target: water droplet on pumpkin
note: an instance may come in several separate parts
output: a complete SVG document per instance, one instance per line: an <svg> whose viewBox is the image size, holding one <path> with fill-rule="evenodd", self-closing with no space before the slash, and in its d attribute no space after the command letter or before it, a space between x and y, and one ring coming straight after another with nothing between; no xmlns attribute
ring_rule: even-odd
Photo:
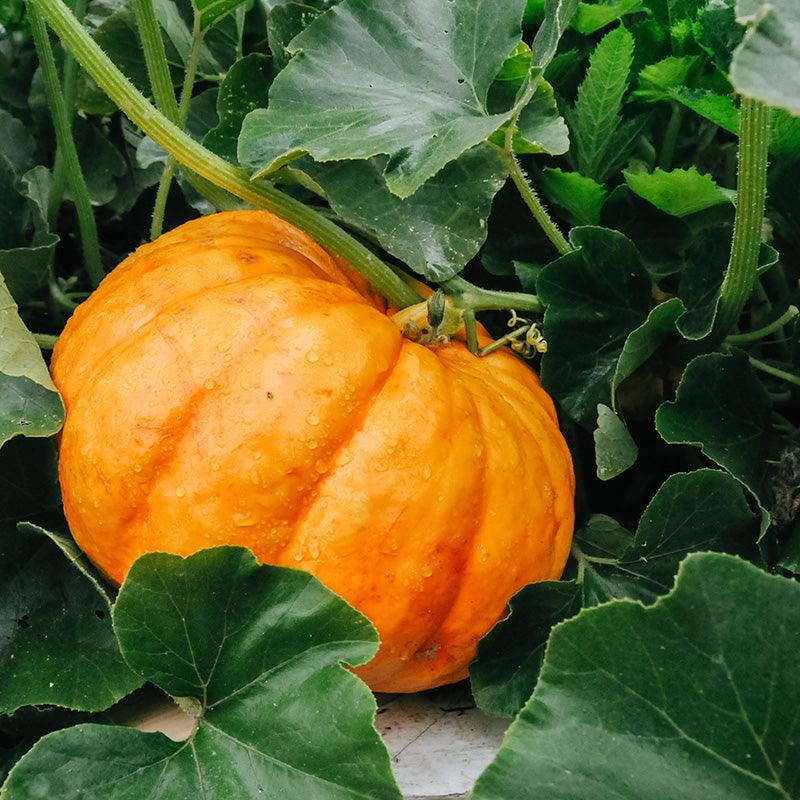
<svg viewBox="0 0 800 800"><path fill-rule="evenodd" d="M432 475L432 470L430 465L426 464L423 466L422 475L424 480L429 480Z"/></svg>
<svg viewBox="0 0 800 800"><path fill-rule="evenodd" d="M310 363L315 363L319 360L319 356L317 352L311 349L306 355L306 360Z"/></svg>
<svg viewBox="0 0 800 800"><path fill-rule="evenodd" d="M186 492L185 488L181 487L177 487L175 491L175 495L179 498L181 498L185 496Z"/></svg>
<svg viewBox="0 0 800 800"><path fill-rule="evenodd" d="M214 381L210 379L206 381L205 381L204 385L205 389L210 390L214 389L216 385Z"/></svg>
<svg viewBox="0 0 800 800"><path fill-rule="evenodd" d="M319 418L316 413L312 412L306 418L308 423L312 426L317 426L320 422Z"/></svg>
<svg viewBox="0 0 800 800"><path fill-rule="evenodd" d="M293 559L298 562L302 560L304 558L303 557L302 553L298 551L293 554Z"/></svg>
<svg viewBox="0 0 800 800"><path fill-rule="evenodd" d="M430 565L426 564L420 570L422 575L426 578L431 577L433 571Z"/></svg>
<svg viewBox="0 0 800 800"><path fill-rule="evenodd" d="M398 550L399 546L397 542L395 541L391 541L390 544L390 548L393 552Z"/></svg>
<svg viewBox="0 0 800 800"><path fill-rule="evenodd" d="M309 552L312 559L318 559L320 552L319 544L317 540L311 540L309 543Z"/></svg>
<svg viewBox="0 0 800 800"><path fill-rule="evenodd" d="M211 462L210 466L211 470L216 472L220 470L220 464L217 462Z"/></svg>
<svg viewBox="0 0 800 800"><path fill-rule="evenodd" d="M318 443L314 440L312 439L307 442L306 445L310 450L314 450L318 447Z"/></svg>
<svg viewBox="0 0 800 800"><path fill-rule="evenodd" d="M324 364L328 366L329 366L333 365L334 361L333 357L328 353L324 353L322 359Z"/></svg>
<svg viewBox="0 0 800 800"><path fill-rule="evenodd" d="M258 514L253 511L247 511L243 512L234 512L232 519L234 525L238 527L249 527L258 523L259 519Z"/></svg>
<svg viewBox="0 0 800 800"><path fill-rule="evenodd" d="M319 459L315 462L314 467L315 471L320 474L324 474L328 469L328 465L323 459Z"/></svg>
<svg viewBox="0 0 800 800"><path fill-rule="evenodd" d="M137 474L142 472L142 466L139 464L135 464L133 467L133 471Z"/></svg>

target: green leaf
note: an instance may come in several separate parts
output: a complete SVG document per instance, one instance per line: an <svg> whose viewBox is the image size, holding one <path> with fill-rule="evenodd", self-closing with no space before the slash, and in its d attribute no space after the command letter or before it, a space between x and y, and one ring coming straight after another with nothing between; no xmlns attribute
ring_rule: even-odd
<svg viewBox="0 0 800 800"><path fill-rule="evenodd" d="M607 194L603 186L592 179L575 172L565 172L558 168L546 167L539 176L538 185L548 201L566 210L570 222L574 225L599 225L602 208Z"/></svg>
<svg viewBox="0 0 800 800"><path fill-rule="evenodd" d="M746 0L738 0L736 12L741 21L745 18L754 18L741 44L735 52L731 63L730 78L737 91L742 95L759 99L771 106L783 108L795 115L800 115L800 6L793 0L773 0L768 4Z"/></svg>
<svg viewBox="0 0 800 800"><path fill-rule="evenodd" d="M0 447L15 436L38 437L51 436L59 430L63 422L64 408L44 362L40 349L20 318L17 307L4 282L0 277Z"/></svg>
<svg viewBox="0 0 800 800"><path fill-rule="evenodd" d="M627 185L637 194L665 213L678 217L683 217L723 203L730 202L730 194L718 186L710 175L699 173L695 167L687 169L674 169L668 172L658 168L652 173L637 173L626 170L623 173Z"/></svg>
<svg viewBox="0 0 800 800"><path fill-rule="evenodd" d="M669 98L679 102L688 108L726 130L737 135L739 124L739 112L731 97L717 94L711 91L702 89L691 89L687 87L674 87L669 92Z"/></svg>
<svg viewBox="0 0 800 800"><path fill-rule="evenodd" d="M498 154L487 145L479 145L448 165L409 198L401 199L389 191L383 178L387 158L375 158L368 161L351 161L318 165L305 158L299 167L322 188L333 210L345 221L377 239L382 247L425 277L434 280L444 280L459 272L477 252L486 239L488 218L493 198L506 181L505 168Z"/></svg>
<svg viewBox="0 0 800 800"><path fill-rule="evenodd" d="M598 404L611 405L611 383L619 357L629 334L645 322L649 310L651 281L633 244L623 234L604 228L573 228L569 237L576 249L545 267L537 281L538 292L545 305L544 330L548 343L548 352L542 357L541 375L544 387L557 398L571 417L589 429L594 427Z"/></svg>
<svg viewBox="0 0 800 800"><path fill-rule="evenodd" d="M272 59L259 53L253 53L237 61L228 72L220 85L217 100L217 111L219 123L204 136L203 145L233 163L237 163L237 141L245 117L250 111L267 106L269 89L275 74Z"/></svg>
<svg viewBox="0 0 800 800"><path fill-rule="evenodd" d="M728 131L738 135L739 119L739 111L729 96L716 94L707 90L680 87L669 92L671 97L710 121ZM800 120L781 109L774 109L771 116L770 143L770 152L775 155L795 156L800 154Z"/></svg>
<svg viewBox="0 0 800 800"><path fill-rule="evenodd" d="M707 457L726 469L752 491L765 507L769 501L766 481L773 444L770 416L771 404L767 391L742 353L729 354L713 353L696 357L685 370L674 401L664 403L656 412L656 428L663 438L671 444L690 444L699 447Z"/></svg>
<svg viewBox="0 0 800 800"><path fill-rule="evenodd" d="M669 590L681 560L690 552L712 550L741 555L753 555L759 531L759 516L750 509L740 484L720 470L701 469L694 472L672 474L661 486L643 513L633 540L614 564L592 562L590 556L584 575L584 604L596 604L614 598L633 598L649 603Z"/></svg>
<svg viewBox="0 0 800 800"><path fill-rule="evenodd" d="M54 513L59 507L55 452L52 442L18 439L0 449L0 642L0 713L7 714L25 706L46 704L86 711L104 710L140 685L140 681L123 662L111 624L111 610L106 594L66 559L58 546L33 525L17 527L17 521Z"/></svg>
<svg viewBox="0 0 800 800"><path fill-rule="evenodd" d="M578 98L573 108L568 110L566 114L573 142L573 155L580 173L601 183L613 171L609 165L609 159L616 165L619 155L616 149L620 132L625 130L620 113L633 57L634 43L632 35L622 26L606 34L592 53L586 75L578 90Z"/></svg>
<svg viewBox="0 0 800 800"><path fill-rule="evenodd" d="M423 0L379 0L369 3L359 0L347 0L316 19L290 45L295 56L272 84L269 109L256 109L246 117L239 142L239 160L260 176L307 152L318 162L367 158L382 154L391 155L384 178L392 192L406 198L451 161L496 131L511 114L488 114L486 104L488 88L518 41L524 2L516 0L498 6L483 0L461 0L432 4Z"/></svg>
<svg viewBox="0 0 800 800"><path fill-rule="evenodd" d="M697 553L683 563L673 592L649 608L626 600L586 611L553 631L536 691L509 731L497 757L477 781L473 800L520 800L543 797L553 800L661 800L678 796L718 800L784 800L800 793L800 741L796 736L800 704L795 637L786 633L800 629L800 587L796 582L773 576L730 556Z"/></svg>
<svg viewBox="0 0 800 800"><path fill-rule="evenodd" d="M312 3L288 2L271 9L267 18L267 35L269 47L278 70L284 68L291 58L291 54L288 48L290 42L316 18L322 12Z"/></svg>
<svg viewBox="0 0 800 800"><path fill-rule="evenodd" d="M615 478L635 463L638 453L638 448L624 423L611 408L603 404L597 404L597 426L593 434L595 446L596 474L600 480L609 480Z"/></svg>
<svg viewBox="0 0 800 800"><path fill-rule="evenodd" d="M670 91L685 84L692 69L698 61L698 56L671 56L662 60L644 67L639 74L638 87L632 96L646 102L655 102L670 99Z"/></svg>
<svg viewBox="0 0 800 800"><path fill-rule="evenodd" d="M199 16L200 30L205 31L225 16L234 10L239 6L246 2L246 0L192 0L194 6Z"/></svg>
<svg viewBox="0 0 800 800"><path fill-rule="evenodd" d="M654 354L666 339L675 332L677 321L686 310L680 298L671 298L653 307L643 324L631 332L626 339L616 365L611 386L615 410L616 408L616 392L625 379L629 377Z"/></svg>
<svg viewBox="0 0 800 800"><path fill-rule="evenodd" d="M579 3L571 26L583 35L590 35L604 27L628 14L641 10L641 0L616 0L616 2L598 2L594 3L584 2Z"/></svg>
<svg viewBox="0 0 800 800"><path fill-rule="evenodd" d="M558 111L552 86L543 79L537 86L533 96L520 113L513 142L514 151L520 153L546 153L552 155L561 155L567 152L570 144L568 130L563 118ZM493 141L498 134L491 136Z"/></svg>
<svg viewBox="0 0 800 800"><path fill-rule="evenodd" d="M511 599L509 615L498 623L479 643L476 658L470 666L470 679L472 691L477 705L486 712L494 715L512 717L524 706L534 688L544 657L547 640L554 625L578 613L581 607L581 588L573 581L544 581L526 586Z"/></svg>
<svg viewBox="0 0 800 800"><path fill-rule="evenodd" d="M133 565L114 607L114 626L127 662L145 679L158 685L197 715L196 726L186 741L175 742L160 734L103 725L81 725L43 737L11 771L3 791L19 800L36 797L125 799L210 797L318 798L401 798L390 770L388 755L373 725L376 705L368 689L340 663L361 664L373 655L379 642L370 622L308 574L279 567L258 565L252 555L242 548L222 547L202 551L186 559L164 554L145 555Z"/></svg>

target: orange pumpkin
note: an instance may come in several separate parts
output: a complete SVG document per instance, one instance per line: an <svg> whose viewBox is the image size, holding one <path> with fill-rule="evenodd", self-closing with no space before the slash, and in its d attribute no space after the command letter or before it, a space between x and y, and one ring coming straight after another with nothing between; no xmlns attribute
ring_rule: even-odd
<svg viewBox="0 0 800 800"><path fill-rule="evenodd" d="M187 223L131 254L72 316L55 349L51 370L68 408L59 455L65 513L78 544L105 575L120 583L137 556L153 550L185 555L220 543L248 546L259 560L308 570L372 619L383 641L377 658L358 671L375 691L416 691L464 678L480 637L500 618L511 595L528 582L560 577L572 536L574 479L569 453L558 428L553 405L532 371L510 352L499 350L479 360L459 342L431 348L406 340L362 280L297 229L264 211L219 213Z"/></svg>

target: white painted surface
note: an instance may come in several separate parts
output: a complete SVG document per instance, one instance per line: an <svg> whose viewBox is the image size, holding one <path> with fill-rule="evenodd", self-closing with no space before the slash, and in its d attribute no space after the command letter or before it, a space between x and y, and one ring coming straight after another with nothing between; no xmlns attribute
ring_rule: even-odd
<svg viewBox="0 0 800 800"><path fill-rule="evenodd" d="M376 727L383 737L392 760L392 767L403 795L410 800L440 800L464 797L498 749L508 721L490 718L475 708L464 684L415 695L379 695ZM192 720L173 703L163 697L144 696L138 694L118 706L111 715L116 723L132 726L146 732L159 731L176 740L185 739L191 731ZM250 800L245 797L230 800Z"/></svg>

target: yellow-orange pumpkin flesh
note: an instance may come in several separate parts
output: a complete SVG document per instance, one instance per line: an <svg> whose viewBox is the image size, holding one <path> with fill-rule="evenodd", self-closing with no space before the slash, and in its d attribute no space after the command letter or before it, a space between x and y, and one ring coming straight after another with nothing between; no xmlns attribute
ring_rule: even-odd
<svg viewBox="0 0 800 800"><path fill-rule="evenodd" d="M184 555L222 543L249 547L260 561L308 570L372 620L383 641L378 655L358 673L378 691L417 691L464 678L480 637L500 618L511 595L528 582L560 577L572 537L574 481L570 456L558 428L552 403L532 371L510 353L499 350L479 360L458 341L432 349L406 340L362 280L303 233L264 211L219 213L187 223L138 250L110 274L70 320L53 353L52 372L68 409L60 449L60 475L66 516L78 544L111 581L121 582L135 559L145 552L165 551Z"/></svg>

